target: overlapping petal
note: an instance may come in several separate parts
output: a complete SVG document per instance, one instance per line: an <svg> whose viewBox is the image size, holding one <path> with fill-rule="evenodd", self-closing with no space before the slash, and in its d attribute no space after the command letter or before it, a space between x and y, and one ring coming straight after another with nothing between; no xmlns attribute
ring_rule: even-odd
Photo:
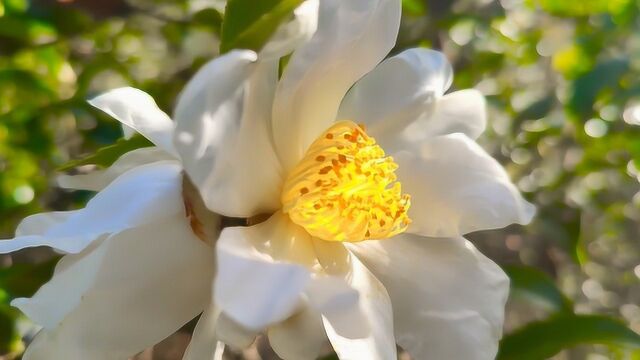
<svg viewBox="0 0 640 360"><path fill-rule="evenodd" d="M384 61L356 83L343 100L338 118L365 124L367 128L367 133L372 136L386 149L395 141L399 141L398 137L406 127L412 123L428 117L433 113L435 103L443 94L450 85L453 77L453 72L451 66L442 53L433 50L422 48L413 48L405 51Z"/></svg>
<svg viewBox="0 0 640 360"><path fill-rule="evenodd" d="M513 223L526 224L531 220L536 208L524 199L500 164L488 154L475 142L462 134L452 134L431 139L391 155L400 166L396 173L404 191L412 195L412 203L409 214L413 222L407 231L425 236L442 237L452 237L480 230L500 228Z"/></svg>
<svg viewBox="0 0 640 360"><path fill-rule="evenodd" d="M216 321L219 315L219 312L212 301L209 305L202 313L194 330L189 344L182 359L185 360L197 360L204 359L213 360L213 356L220 346L215 332L216 325Z"/></svg>
<svg viewBox="0 0 640 360"><path fill-rule="evenodd" d="M147 147L133 150L124 154L112 164L109 168L102 170L94 170L86 174L72 175L62 175L57 178L58 185L63 188L78 190L101 191L120 175L132 169L142 165L160 161L165 161L174 159L176 158L162 149L155 147Z"/></svg>
<svg viewBox="0 0 640 360"><path fill-rule="evenodd" d="M161 340L175 331L202 311L210 300L213 253L211 248L194 236L184 215L180 214L169 218L125 231L111 236L90 252L79 254L82 258L67 266L56 274L52 280L31 299L23 300L18 303L19 307L35 320L50 319L49 309L59 306L61 299L72 301L73 305L62 318L54 322L46 321L46 327L38 334L25 354L24 359L102 359L127 358ZM86 277L83 281L77 282L79 276Z"/></svg>
<svg viewBox="0 0 640 360"><path fill-rule="evenodd" d="M325 326L330 326L339 336L347 338L365 338L371 334L366 314L369 295L357 280L361 276L353 273L350 256L342 244L332 244L312 238L304 229L294 224L284 214L276 213L265 222L249 227L224 228L217 245L218 271L215 282L214 291L216 303L226 315L246 329L258 331L279 323L303 311L311 311L323 317Z"/></svg>
<svg viewBox="0 0 640 360"><path fill-rule="evenodd" d="M361 262L358 258L352 258L351 263L351 269L349 279L349 284L360 293L360 307L364 316L360 322L356 321L350 324L351 327L368 328L370 333L364 337L354 337L340 331L325 314L324 319L325 328L329 339L340 359L369 359L376 360L397 359L396 342L393 331L393 317L391 301L384 286ZM353 314L348 314L346 319L353 319ZM354 309L346 308L350 313Z"/></svg>
<svg viewBox="0 0 640 360"><path fill-rule="evenodd" d="M258 331L248 329L227 316L225 313L221 313L216 321L215 328L217 338L222 342L232 347L239 349L243 349L249 347L255 340L258 334Z"/></svg>
<svg viewBox="0 0 640 360"><path fill-rule="evenodd" d="M278 356L285 360L315 360L320 356L327 339L320 313L306 305L301 311L282 322L271 326L268 330L268 338L271 346Z"/></svg>
<svg viewBox="0 0 640 360"><path fill-rule="evenodd" d="M335 120L341 100L351 86L383 59L395 44L400 21L400 2L395 0L326 0L320 2L318 29L310 40L294 52L278 85L273 110L273 134L278 155L286 170L290 169L302 155L307 146Z"/></svg>
<svg viewBox="0 0 640 360"><path fill-rule="evenodd" d="M250 330L261 330L270 325L286 319L298 309L303 292L311 280L311 274L307 267L301 264L313 262L313 256L308 234L298 229L280 214L275 214L268 220L256 226L224 228L217 243L217 260L218 268L214 288L215 302L225 314ZM284 260L288 257L298 259L298 263Z"/></svg>
<svg viewBox="0 0 640 360"><path fill-rule="evenodd" d="M47 227L45 231L30 232L10 240L0 241L0 253L6 253L29 247L48 246L66 253L78 253L102 235L115 233L160 219L184 212L181 194L181 170L178 164L172 161L145 165L131 170L115 180L88 202L84 209L63 215L65 221L57 221L55 225ZM41 220L43 215L37 215Z"/></svg>
<svg viewBox="0 0 640 360"><path fill-rule="evenodd" d="M136 131L148 139L157 146L172 155L177 156L173 143L173 137L174 123L166 113L159 109L152 97L141 90L129 87L120 88L114 89L96 97L89 101L91 105L103 111L122 123L124 125Z"/></svg>
<svg viewBox="0 0 640 360"><path fill-rule="evenodd" d="M404 233L389 240L371 241L349 244L349 248L354 252L382 283L389 293L393 306L395 332L397 343L410 353L414 359L454 359L489 360L494 358L502 331L505 304L509 288L509 279L497 265L483 255L469 242L462 238L427 238Z"/></svg>
<svg viewBox="0 0 640 360"><path fill-rule="evenodd" d="M227 216L248 217L264 212L274 211L279 205L278 189L281 184L280 166L272 145L269 130L271 104L278 74L276 60L256 63L256 53L249 51L233 51L210 62L201 69L183 90L175 110L175 119L177 123L175 143L187 173L198 188L207 206L212 210Z"/></svg>
<svg viewBox="0 0 640 360"><path fill-rule="evenodd" d="M277 59L290 53L296 48L308 40L315 32L317 28L319 3L319 0L306 0L299 6L293 12L294 17L291 21L281 24L274 35L270 39L261 51L259 55L262 60L270 60Z"/></svg>

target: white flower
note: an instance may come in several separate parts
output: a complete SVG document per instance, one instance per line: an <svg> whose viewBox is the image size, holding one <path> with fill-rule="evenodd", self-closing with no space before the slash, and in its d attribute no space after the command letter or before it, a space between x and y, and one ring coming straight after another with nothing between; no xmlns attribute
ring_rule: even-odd
<svg viewBox="0 0 640 360"><path fill-rule="evenodd" d="M416 359L491 359L497 353L509 280L498 266L478 252L462 235L478 230L499 228L512 223L529 223L535 211L510 181L504 169L474 142L485 128L485 100L476 90L466 90L443 94L451 84L452 70L442 54L426 49L412 49L382 61L394 45L400 21L400 0L325 0L320 2L318 27L312 38L295 50L279 80L277 58L257 59L252 51L234 51L203 67L185 90L174 114L177 124L175 143L187 172L210 210L226 216L249 218L256 226L224 228L216 245L217 271L214 287L214 303L203 318L218 320L199 324L195 336L206 341L191 342L206 355L216 338L234 346L247 346L258 332L266 331L274 350L285 359L315 359L327 336L341 359L396 359L396 342ZM236 332L219 323L237 322Z"/></svg>
<svg viewBox="0 0 640 360"><path fill-rule="evenodd" d="M15 239L0 241L0 254L31 247L48 246L65 255L57 265L52 279L40 288L33 297L16 299L11 303L42 328L24 353L24 360L126 359L164 339L211 306L215 260L213 244L219 232L219 216L207 211L196 192L183 175L183 162L173 144L175 123L159 109L153 99L142 91L131 88L119 88L99 96L89 102L121 122L127 137L138 131L156 146L132 151L124 155L107 169L76 176L61 176L58 183L65 188L99 191L82 210L36 214L27 218L18 226ZM308 33L315 31L316 14L308 2L296 9L294 20L283 25L261 54L264 58L278 57L309 37ZM184 359L202 359L213 356L216 341L206 357L189 348ZM220 324L231 333L238 328L232 320ZM194 343L203 342L196 333ZM209 323L205 314L202 323ZM181 101L190 101L186 95Z"/></svg>
<svg viewBox="0 0 640 360"><path fill-rule="evenodd" d="M12 303L32 320L43 327L25 352L24 359L125 359L163 339L199 314L210 303L214 258L212 246L196 235L184 210L189 199L183 197L182 169L171 141L174 124L155 104L149 96L136 89L125 88L112 91L95 99L91 103L149 138L157 147L140 149L125 155L107 170L93 174L62 178L61 183L66 186L100 191L82 210L37 214L25 219L16 230L16 239L0 242L0 252L4 253L31 246L49 246L67 255L57 264L53 278L40 288L32 298L16 298ZM218 231L217 218L212 218L214 237Z"/></svg>

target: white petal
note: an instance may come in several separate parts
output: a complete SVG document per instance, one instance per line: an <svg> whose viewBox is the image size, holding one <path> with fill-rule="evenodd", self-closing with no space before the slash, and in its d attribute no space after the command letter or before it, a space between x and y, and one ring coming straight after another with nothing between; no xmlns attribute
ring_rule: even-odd
<svg viewBox="0 0 640 360"><path fill-rule="evenodd" d="M325 0L320 2L320 11L317 31L309 41L294 52L283 75L278 87L274 104L273 134L279 157L286 169L291 168L300 158L308 145L335 120L341 100L352 85L361 77L375 67L394 46L399 26L401 5L399 0Z"/></svg>
<svg viewBox="0 0 640 360"><path fill-rule="evenodd" d="M315 360L321 355L323 348L327 341L327 337L323 326L321 314L306 306L303 310L286 320L269 328L268 335L270 345L280 358L287 360Z"/></svg>
<svg viewBox="0 0 640 360"><path fill-rule="evenodd" d="M294 10L294 20L281 24L276 32L265 46L260 52L259 57L263 60L267 59L269 60L282 57L290 53L297 47L309 39L315 32L317 28L319 0L306 0Z"/></svg>
<svg viewBox="0 0 640 360"><path fill-rule="evenodd" d="M112 90L96 97L89 101L91 105L105 112L128 127L133 129L170 154L176 155L172 140L173 134L174 124L166 113L159 109L152 97L141 90L129 87L125 87Z"/></svg>
<svg viewBox="0 0 640 360"><path fill-rule="evenodd" d="M65 221L50 227L43 233L23 235L10 240L0 241L0 253L6 253L29 247L42 246L48 246L67 253L76 253L81 251L93 241L105 234L115 233L130 228L179 213L184 213L181 192L181 177L179 165L174 162L160 162L138 167L122 175L88 202L85 208L65 217Z"/></svg>
<svg viewBox="0 0 640 360"><path fill-rule="evenodd" d="M215 331L216 323L219 313L214 304L210 303L209 305L201 315L193 332L192 337L183 357L183 360L213 360L216 351L219 343Z"/></svg>
<svg viewBox="0 0 640 360"><path fill-rule="evenodd" d="M247 329L240 325L222 312L216 322L215 328L218 339L222 342L236 349L244 349L250 346L255 340L258 333L255 331Z"/></svg>
<svg viewBox="0 0 640 360"><path fill-rule="evenodd" d="M259 213L272 212L279 206L279 190L282 181L280 165L270 140L270 112L277 76L277 60L255 63L256 53L249 51L234 51L212 61L203 67L188 84L179 99L175 114L177 124L175 143L186 170L194 184L198 187L207 206L213 211L227 216L240 217L249 217Z"/></svg>
<svg viewBox="0 0 640 360"><path fill-rule="evenodd" d="M279 259L284 258L289 254L299 257L304 256L309 252L309 235L300 231L281 214L277 213L263 223L249 227L230 227L223 230L217 243L217 274L214 287L215 302L225 314L248 330L261 330L267 326L287 318L296 310L300 303L300 297L310 280L310 273L305 266Z"/></svg>
<svg viewBox="0 0 640 360"><path fill-rule="evenodd" d="M410 124L396 137L392 139L387 136L383 139L387 142L385 149L397 150L406 147L405 143L416 143L427 141L431 138L438 136L456 133L462 133L472 139L477 139L486 128L486 101L484 97L479 91L472 89L466 89L448 94L437 100L432 112L427 116L422 117Z"/></svg>
<svg viewBox="0 0 640 360"><path fill-rule="evenodd" d="M396 341L417 360L428 359L454 359L485 360L494 359L502 330L505 304L509 288L509 279L497 265L477 251L471 243L462 238L424 238L416 235L404 234L386 240L355 243L348 245L384 285L389 293L393 305Z"/></svg>
<svg viewBox="0 0 640 360"><path fill-rule="evenodd" d="M325 328L329 339L340 359L361 359L384 360L397 358L393 322L392 305L385 288L375 276L358 260L355 256L352 260L352 270L348 280L350 285L360 293L360 308L367 322L353 322L350 327L362 327L370 329L368 336L361 338L355 338L350 334L341 332L334 324L327 313L323 314Z"/></svg>
<svg viewBox="0 0 640 360"><path fill-rule="evenodd" d="M64 211L43 213L31 215L22 220L16 229L15 234L16 237L20 237L34 235L43 235L51 228L63 223L82 210L73 210L71 211Z"/></svg>
<svg viewBox="0 0 640 360"><path fill-rule="evenodd" d="M41 291L21 306L35 319L46 319L59 303L59 296L75 303L72 309L55 327L48 327L39 334L27 351L24 359L125 359L158 342L175 331L202 311L210 301L211 281L213 274L213 250L194 235L184 215L177 215L163 221L124 231L107 239L83 259L65 269L61 275L78 272L90 272L92 279L82 284L75 283L75 276L57 276L44 286L50 289Z"/></svg>
<svg viewBox="0 0 640 360"><path fill-rule="evenodd" d="M103 189L115 179L124 173L138 166L158 161L162 161L174 159L174 157L163 150L155 147L148 147L133 150L124 154L108 168L104 170L95 170L87 174L75 175L62 175L57 178L58 184L62 188L78 190L99 191Z"/></svg>
<svg viewBox="0 0 640 360"><path fill-rule="evenodd" d="M451 66L443 54L437 51L421 48L413 48L405 51L384 61L355 84L343 101L340 108L339 119L351 120L357 123L364 123L367 128L367 133L375 138L388 151L389 143L395 140L409 124L431 115L435 103L451 84L453 73ZM419 132L426 132L429 130L421 128Z"/></svg>
<svg viewBox="0 0 640 360"><path fill-rule="evenodd" d="M431 139L414 149L399 152L392 155L399 166L397 174L404 191L412 196L409 215L413 222L407 231L425 236L444 237L456 236L480 230L501 228L513 223L526 224L531 220L535 212L535 207L526 201L512 182L501 165L472 140L461 134L452 134Z"/></svg>
<svg viewBox="0 0 640 360"><path fill-rule="evenodd" d="M18 298L13 300L11 305L18 308L34 322L48 329L54 329L62 320L68 314L78 305L83 295L93 286L108 247L101 245L106 237L103 237L78 254L70 254L62 258L56 266L52 279L46 283L30 298Z"/></svg>
<svg viewBox="0 0 640 360"><path fill-rule="evenodd" d="M371 335L371 329L366 315L361 306L360 292L350 285L348 278L352 275L350 271L341 277L336 276L322 277L315 278L307 290L306 293L310 307L322 315L326 326L331 326L335 333L339 333L341 336L349 338L365 338Z"/></svg>

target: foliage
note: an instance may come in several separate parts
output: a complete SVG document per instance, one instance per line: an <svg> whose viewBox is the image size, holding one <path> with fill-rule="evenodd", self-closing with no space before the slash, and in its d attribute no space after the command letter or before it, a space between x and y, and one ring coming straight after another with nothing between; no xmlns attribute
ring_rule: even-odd
<svg viewBox="0 0 640 360"><path fill-rule="evenodd" d="M533 225L471 235L484 253L502 265L512 280L512 296L507 314L507 334L501 344L500 359L537 359L550 357L562 350L578 359L595 353L611 358L639 346L640 316L637 295L640 290L640 266L638 172L640 161L640 107L636 116L630 111L640 103L640 3L636 0L590 0L471 1L404 0L403 26L394 54L412 46L428 46L443 50L455 68L454 88L476 87L488 97L490 122L482 145L504 164L517 185L540 210ZM57 169L65 171L83 164L108 165L126 151L149 144L140 137L117 141L121 134L118 125L84 101L103 90L127 84L150 92L163 110L169 110L184 83L207 59L235 48L260 50L282 21L289 18L300 0L230 0L224 10L217 2L136 0L68 2L29 2L25 0L0 0L0 232L8 238L20 218L43 209L71 209L82 205L88 194L64 192L50 185ZM0 257L3 264L20 264L0 270L0 352L18 352L22 349L17 323L20 315L7 304L15 297L28 296L49 277L57 255L39 253Z"/></svg>
<svg viewBox="0 0 640 360"><path fill-rule="evenodd" d="M265 43L277 29L279 24L290 16L292 12L303 0L268 0L257 2L242 0L230 0L227 4L222 29L220 49L223 53L235 48L242 49L250 49L256 51L260 50Z"/></svg>
<svg viewBox="0 0 640 360"><path fill-rule="evenodd" d="M546 359L558 353L564 348L582 343L593 343L640 349L640 337L635 333L626 327L624 323L615 320L609 317L597 315L560 315L547 320L531 323L513 333L502 340L497 360L508 360L512 359L529 360Z"/></svg>

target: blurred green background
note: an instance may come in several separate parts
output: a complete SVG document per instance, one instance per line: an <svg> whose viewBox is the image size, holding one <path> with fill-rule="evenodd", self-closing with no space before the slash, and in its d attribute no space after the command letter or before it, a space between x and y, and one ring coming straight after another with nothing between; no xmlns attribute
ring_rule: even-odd
<svg viewBox="0 0 640 360"><path fill-rule="evenodd" d="M489 128L480 143L504 165L525 196L538 206L538 216L532 225L470 235L482 251L506 269L513 283L500 359L640 359L640 248L640 127L640 0L474 0L439 1L405 0L402 28L394 54L408 47L425 46L443 51L455 67L454 89L475 88L486 94L489 105ZM177 95L187 80L206 61L217 55L224 2L213 0L146 1L142 0L0 0L0 238L9 238L22 217L44 210L62 210L81 207L91 193L62 191L55 186L56 167L112 144L121 136L119 124L87 105L85 100L105 90L125 85L141 88L152 95L162 109L170 113ZM42 248L0 256L0 351L8 360L17 356L36 329L8 304L11 298L30 295L47 279L58 256ZM152 351L138 356L145 359L178 359L188 339L188 326ZM255 353L268 353L259 346Z"/></svg>

